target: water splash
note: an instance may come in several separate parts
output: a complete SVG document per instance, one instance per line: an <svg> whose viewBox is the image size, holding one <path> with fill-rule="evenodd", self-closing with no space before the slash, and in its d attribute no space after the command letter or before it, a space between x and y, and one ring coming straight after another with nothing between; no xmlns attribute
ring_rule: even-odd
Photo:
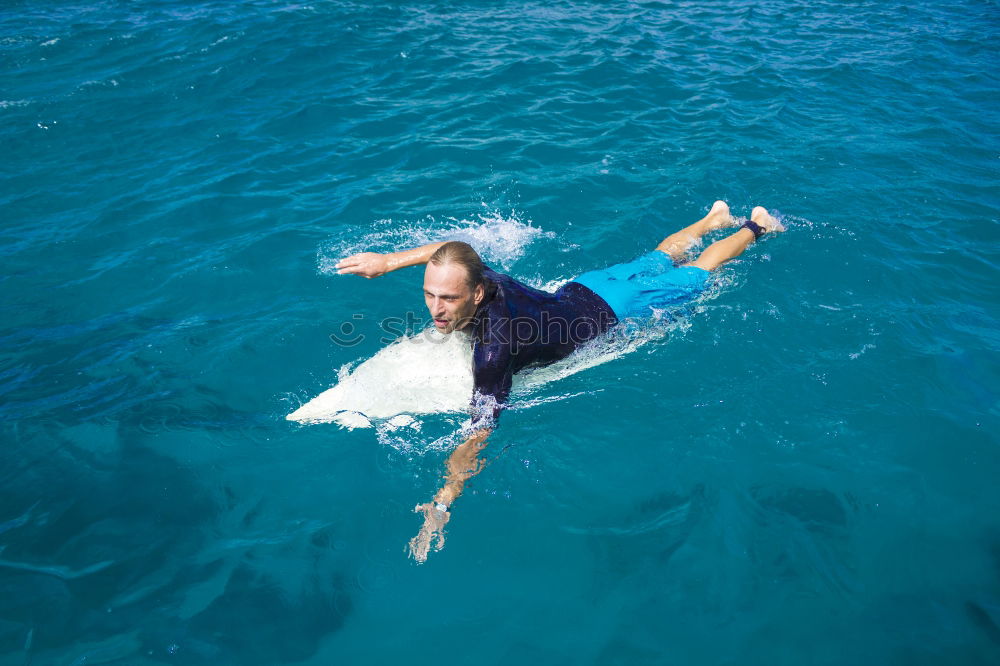
<svg viewBox="0 0 1000 666"><path fill-rule="evenodd" d="M456 240L467 242L478 252L486 263L507 271L524 255L527 248L537 241L544 240L558 242L556 234L534 226L531 220L514 211L504 214L498 211L489 211L468 219L447 218L443 223L430 216L418 222L385 219L376 221L368 232L356 233L350 229L341 231L342 237L335 238L321 247L318 253L318 269L321 274L336 275L336 262L343 258L359 252L390 252L443 241Z"/></svg>

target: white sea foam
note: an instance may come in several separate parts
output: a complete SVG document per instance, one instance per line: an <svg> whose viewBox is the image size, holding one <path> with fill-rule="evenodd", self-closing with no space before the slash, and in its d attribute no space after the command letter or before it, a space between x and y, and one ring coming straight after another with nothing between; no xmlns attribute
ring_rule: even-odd
<svg viewBox="0 0 1000 666"><path fill-rule="evenodd" d="M495 211L490 211L468 219L449 218L442 222L430 217L419 222L386 220L378 220L371 229L358 233L353 230L346 230L342 238L335 238L320 248L318 255L318 270L324 274L336 274L335 264L343 258L359 252L389 252L431 243L453 240L465 241L477 250L487 264L507 270L523 256L528 246L539 240L557 241L556 235L535 226L516 212L505 214Z"/></svg>
<svg viewBox="0 0 1000 666"><path fill-rule="evenodd" d="M538 277L526 278L520 279L523 283L540 290L550 292L556 292L560 287L569 282L571 278L560 278L549 280L545 280Z"/></svg>
<svg viewBox="0 0 1000 666"><path fill-rule="evenodd" d="M78 90L96 87L119 87L119 82L114 79L109 79L107 80L89 80L85 81L78 86Z"/></svg>

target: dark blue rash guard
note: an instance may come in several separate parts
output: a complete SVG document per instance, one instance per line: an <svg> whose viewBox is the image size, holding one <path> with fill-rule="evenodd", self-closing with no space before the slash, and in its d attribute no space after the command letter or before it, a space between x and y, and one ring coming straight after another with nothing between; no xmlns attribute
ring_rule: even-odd
<svg viewBox="0 0 1000 666"><path fill-rule="evenodd" d="M486 293L467 331L472 335L474 392L472 406L473 427L484 427L495 421L508 398L513 375L527 366L551 363L568 355L583 343L603 333L619 321L606 301L584 285L569 281L553 294L526 286L511 277L486 268L484 272Z"/></svg>

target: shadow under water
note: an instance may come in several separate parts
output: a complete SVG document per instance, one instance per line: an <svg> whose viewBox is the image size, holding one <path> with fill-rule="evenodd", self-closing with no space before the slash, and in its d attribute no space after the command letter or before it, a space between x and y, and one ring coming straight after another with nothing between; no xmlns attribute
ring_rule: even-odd
<svg viewBox="0 0 1000 666"><path fill-rule="evenodd" d="M220 493L203 484L197 471L145 445L148 409L126 421L69 426L56 423L8 425L1 430L8 454L0 468L0 643L0 655L24 654L25 663L98 663L141 658L209 664L269 664L302 661L315 653L322 638L339 629L352 606L338 554L333 552L329 526L308 524L288 538L219 539L227 530L250 531L260 506L244 513L246 501L229 488ZM286 573L275 562L295 561L295 571Z"/></svg>

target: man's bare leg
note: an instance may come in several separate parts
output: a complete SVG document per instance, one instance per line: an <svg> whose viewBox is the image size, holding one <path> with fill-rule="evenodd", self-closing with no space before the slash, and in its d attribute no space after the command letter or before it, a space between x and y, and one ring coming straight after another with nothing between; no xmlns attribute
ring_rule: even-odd
<svg viewBox="0 0 1000 666"><path fill-rule="evenodd" d="M685 257L685 253L705 234L718 229L735 226L735 222L730 213L729 206L721 200L715 202L707 215L697 222L667 237L655 249L666 253L675 261L682 261Z"/></svg>
<svg viewBox="0 0 1000 666"><path fill-rule="evenodd" d="M710 271L714 270L725 262L738 256L755 240L754 234L750 229L742 228L735 233L708 246L700 255L696 261L685 264L698 267ZM751 220L761 227L766 233L781 232L785 231L785 227L764 208L759 206L752 209Z"/></svg>

